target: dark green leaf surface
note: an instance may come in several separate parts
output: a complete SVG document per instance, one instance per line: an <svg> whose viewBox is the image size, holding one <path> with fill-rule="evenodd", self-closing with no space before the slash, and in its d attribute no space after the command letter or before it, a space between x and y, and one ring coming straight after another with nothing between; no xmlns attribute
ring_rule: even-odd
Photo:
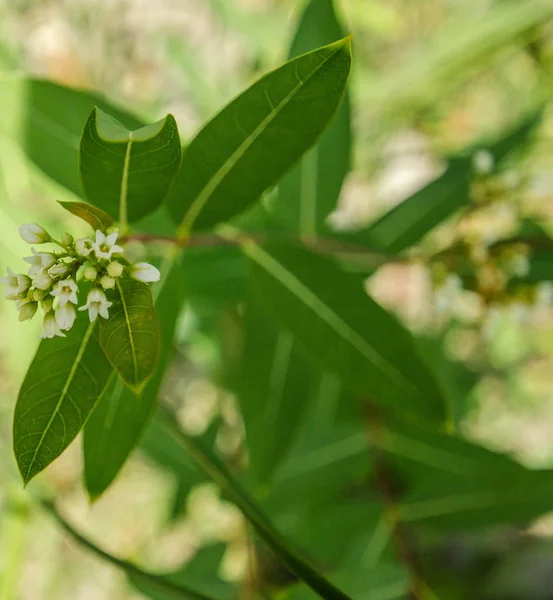
<svg viewBox="0 0 553 600"><path fill-rule="evenodd" d="M265 314L253 302L246 307L243 357L236 378L239 404L246 431L246 443L249 453L249 467L256 483L260 484L269 482L275 470L286 455L309 408L309 401L313 396L313 388L317 383L310 365L298 349L296 341L290 333L277 331L270 323ZM269 429L280 432L275 436L267 436Z"/></svg>
<svg viewBox="0 0 553 600"><path fill-rule="evenodd" d="M185 151L179 176L167 200L171 215L181 226L182 234L193 228L201 229L229 219L244 210L254 202L288 170L318 138L339 106L347 83L351 64L351 51L349 38L294 59L263 77L226 107L198 134Z"/></svg>
<svg viewBox="0 0 553 600"><path fill-rule="evenodd" d="M390 466L396 469L407 491L400 500L399 517L406 523L448 530L462 529L469 530L501 524L524 525L553 509L553 470L529 470L508 457L475 445L461 439L421 428L414 425L393 423L384 431L378 443L389 454Z"/></svg>
<svg viewBox="0 0 553 600"><path fill-rule="evenodd" d="M70 88L47 81L13 76L5 76L0 79L0 100L2 107L0 118L0 132L16 140L21 146L29 158L49 177L78 196L83 195L79 172L79 148L82 129L92 109L96 106L111 115L130 129L139 129L143 124L135 116L116 107L100 95Z"/></svg>
<svg viewBox="0 0 553 600"><path fill-rule="evenodd" d="M90 115L84 127L80 148L80 171L84 191L88 200L124 224L130 221L134 221L154 211L160 206L166 195L180 164L181 148L177 125L173 116L169 115L163 120L134 131L130 131L112 117L96 107Z"/></svg>
<svg viewBox="0 0 553 600"><path fill-rule="evenodd" d="M155 304L160 326L160 356L156 372L140 394L136 394L119 380L114 385L99 401L85 427L83 442L85 484L90 497L95 501L109 487L138 443L155 409L161 384L172 354L174 332L182 301L180 265L176 264L168 274L164 276L160 283L162 287Z"/></svg>
<svg viewBox="0 0 553 600"><path fill-rule="evenodd" d="M176 585L184 584L193 588L200 593L222 600L234 598L234 591L231 585L218 577L217 573L226 548L225 544L217 544L212 546L202 547L181 569L158 576ZM140 577L130 574L129 579L140 592L153 600L173 600L175 596L155 585L155 582L151 582Z"/></svg>
<svg viewBox="0 0 553 600"><path fill-rule="evenodd" d="M441 176L392 209L365 230L338 236L345 241L393 252L400 252L417 243L431 230L452 215L458 210L471 202L470 184L474 176L472 156L477 147L472 147L460 155L451 158L447 169ZM492 144L480 144L479 148L487 148L498 166L515 151L519 151L531 138L541 120L542 110L531 115L505 137Z"/></svg>
<svg viewBox="0 0 553 600"><path fill-rule="evenodd" d="M305 155L300 164L296 167L279 182L279 193L272 211L275 217L289 228L297 231L304 235L313 235L322 230L326 218L336 206L345 176L350 169L351 151L351 132L349 95L346 91L342 104L332 121L315 146ZM345 37L344 32L338 21L332 0L310 0L300 20L297 31L290 50L289 59Z"/></svg>
<svg viewBox="0 0 553 600"><path fill-rule="evenodd" d="M113 304L109 310L109 320L100 319L100 343L108 359L124 381L137 392L141 392L144 385L152 375L156 367L160 348L159 324L155 312L151 292L148 285L128 278L116 279L116 288L110 296L110 300Z"/></svg>
<svg viewBox="0 0 553 600"><path fill-rule="evenodd" d="M421 357L412 336L388 313L364 292L361 279L343 272L329 260L293 247L268 248L251 243L245 246L245 252L251 260L251 283L260 303L287 328L321 366L336 373L345 387L359 396L385 407L417 415L421 418L442 422L448 409L447 403L431 369Z"/></svg>
<svg viewBox="0 0 553 600"><path fill-rule="evenodd" d="M97 340L94 324L89 323L85 316L81 315L65 338L55 338L42 341L23 383L15 409L14 422L14 449L19 469L25 484L57 458L68 446L83 426L90 412L107 387L112 370Z"/></svg>
<svg viewBox="0 0 553 600"><path fill-rule="evenodd" d="M81 202L58 202L64 209L90 224L93 229L103 231L112 225L114 221L113 221L112 217L97 207Z"/></svg>

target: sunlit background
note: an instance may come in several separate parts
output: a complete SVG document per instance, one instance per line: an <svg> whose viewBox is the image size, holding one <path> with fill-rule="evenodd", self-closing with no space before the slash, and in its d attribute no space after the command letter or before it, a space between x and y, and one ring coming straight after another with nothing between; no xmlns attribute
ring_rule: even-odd
<svg viewBox="0 0 553 600"><path fill-rule="evenodd" d="M341 228L367 223L442 172L443 157L478 141L495 138L550 96L553 86L553 23L523 26L507 14L513 3L507 0L335 0L345 25L354 35L354 69L351 86L355 136L354 165L332 223ZM17 72L99 92L151 122L173 112L185 141L218 109L262 73L285 61L303 1L295 0L0 0L0 78ZM489 304L480 295L463 290L454 276L434 272L414 258L412 263L384 267L366 284L382 303L395 309L416 331L447 331L446 348L469 365L487 365L472 389L464 430L469 436L493 448L509 452L530 466L553 468L553 291L549 283L541 283L529 297ZM244 525L237 510L220 499L216 487L202 484L175 508L175 478L142 452L135 453L107 494L91 507L82 488L80 446L78 441L30 487L60 498L71 520L109 551L159 570L175 568L205 543L219 540L228 545L220 569L228 580L240 580L246 567L248 550ZM14 307L0 300L0 600L112 600L143 598L129 587L123 575L75 545L31 501L19 481L11 448L11 422L18 389L37 344L40 322L18 323ZM496 180L500 200L463 220L445 223L424 242L430 252L455 239L487 242L515 234L522 218L532 216L553 232L553 121L547 110L533 149ZM29 247L18 238L17 225L35 220L54 231L85 229L54 204L70 194L52 183L28 161L15 139L0 130L0 267L23 271ZM179 328L181 354L166 392L182 408L179 415L189 432L202 432L217 414L226 421L218 443L224 448L240 443L241 429L231 394L210 384L207 376L219 368L221 359L209 337L194 329L194 316L186 313ZM487 161L484 146L478 160ZM553 531L543 522L543 534Z"/></svg>

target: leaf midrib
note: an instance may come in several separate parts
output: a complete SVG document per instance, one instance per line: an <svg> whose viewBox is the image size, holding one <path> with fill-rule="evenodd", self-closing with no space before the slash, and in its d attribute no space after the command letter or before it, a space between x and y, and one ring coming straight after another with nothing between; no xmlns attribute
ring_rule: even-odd
<svg viewBox="0 0 553 600"><path fill-rule="evenodd" d="M36 461L36 458L46 436L52 425L55 418L58 414L65 397L74 378L79 365L82 359L87 346L95 327L95 321L88 326L70 371L66 382L61 392L60 397L44 429L40 439L36 447L24 478L24 483L27 484L30 479L30 474Z"/></svg>
<svg viewBox="0 0 553 600"><path fill-rule="evenodd" d="M128 184L128 180L130 169L130 159L133 140L133 132L129 130L129 137L125 154L123 168L121 185L119 214L121 231L126 232L128 220L127 207Z"/></svg>
<svg viewBox="0 0 553 600"><path fill-rule="evenodd" d="M303 86L330 60L340 51L341 46L337 46L334 51L326 57L302 80L297 71L297 64L294 65L295 71L298 81L294 88L275 106L254 130L238 147L220 167L213 175L193 201L183 219L179 228L179 232L186 235L201 211L213 193L232 169L245 154L253 144L284 108L294 97Z"/></svg>
<svg viewBox="0 0 553 600"><path fill-rule="evenodd" d="M328 326L359 353L373 364L392 381L396 382L407 394L418 394L417 388L410 382L389 362L380 356L378 352L330 307L318 297L294 275L273 257L253 242L248 242L243 245L245 253L278 281L305 305L324 321Z"/></svg>
<svg viewBox="0 0 553 600"><path fill-rule="evenodd" d="M128 332L129 344L131 348L132 353L134 376L134 383L138 384L139 380L138 375L138 362L135 343L134 341L133 332L129 316L128 309L122 287L119 281L120 280L116 280L116 284L121 300L121 304L125 317L125 323L127 327Z"/></svg>

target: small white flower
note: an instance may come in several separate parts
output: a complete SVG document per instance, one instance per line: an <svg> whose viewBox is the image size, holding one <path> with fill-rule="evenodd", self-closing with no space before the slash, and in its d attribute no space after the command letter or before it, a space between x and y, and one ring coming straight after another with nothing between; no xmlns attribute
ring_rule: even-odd
<svg viewBox="0 0 553 600"><path fill-rule="evenodd" d="M122 247L116 245L118 235L118 231L115 231L106 236L103 232L97 229L96 234L95 242L93 245L94 251L97 258L100 259L110 260L113 253L121 253L124 251Z"/></svg>
<svg viewBox="0 0 553 600"><path fill-rule="evenodd" d="M87 304L79 308L80 311L87 310L89 311L89 316L90 322L96 321L98 314L102 317L107 320L109 316L108 312L108 308L112 306L112 303L108 301L104 292L98 288L93 288L89 293L87 299Z"/></svg>
<svg viewBox="0 0 553 600"><path fill-rule="evenodd" d="M24 261L31 265L29 271L29 275L33 276L40 272L40 271L49 269L56 262L56 258L53 254L49 253L37 252L35 248L31 248L33 255L34 256L24 257Z"/></svg>
<svg viewBox="0 0 553 600"><path fill-rule="evenodd" d="M105 275L100 278L100 284L104 290L114 289L115 285L115 279L106 275Z"/></svg>
<svg viewBox="0 0 553 600"><path fill-rule="evenodd" d="M59 296L59 300L60 306L67 304L69 302L76 304L78 303L77 294L78 288L77 284L73 278L69 278L64 280L57 282L51 294L53 296Z"/></svg>
<svg viewBox="0 0 553 600"><path fill-rule="evenodd" d="M21 322L32 319L36 312L38 307L38 302L25 302L19 309L19 321Z"/></svg>
<svg viewBox="0 0 553 600"><path fill-rule="evenodd" d="M495 162L493 155L490 151L481 149L475 152L472 158L472 162L474 170L479 174L483 175L491 173L493 171Z"/></svg>
<svg viewBox="0 0 553 600"><path fill-rule="evenodd" d="M19 298L28 291L31 284L31 280L28 276L21 274L14 274L8 266L7 271L8 276L0 279L6 287L4 294L5 298L11 300L15 300Z"/></svg>
<svg viewBox="0 0 553 600"><path fill-rule="evenodd" d="M53 285L53 281L51 277L44 271L39 271L34 277L32 281L33 286L38 289L43 290L47 290Z"/></svg>
<svg viewBox="0 0 553 600"><path fill-rule="evenodd" d="M66 276L70 271L73 265L70 263L59 262L48 270L49 274L53 277L57 278Z"/></svg>
<svg viewBox="0 0 553 600"><path fill-rule="evenodd" d="M25 224L19 227L19 233L23 240L31 244L40 244L49 242L51 239L48 233L41 227L35 223Z"/></svg>
<svg viewBox="0 0 553 600"><path fill-rule="evenodd" d="M74 307L71 303L67 303L59 306L56 312L56 320L58 327L62 330L69 330L73 325L76 318L76 311Z"/></svg>
<svg viewBox="0 0 553 600"><path fill-rule="evenodd" d="M158 269L152 265L146 262L140 262L142 263L137 263L131 266L129 272L130 277L138 281L145 283L157 282L160 278L160 273Z"/></svg>
<svg viewBox="0 0 553 600"><path fill-rule="evenodd" d="M75 248L78 254L83 257L86 257L90 255L94 249L93 245L94 243L92 239L88 238L82 238L75 241Z"/></svg>
<svg viewBox="0 0 553 600"><path fill-rule="evenodd" d="M123 272L124 268L122 264L116 261L112 261L112 262L108 264L106 269L107 273L110 277L117 278L121 276Z"/></svg>
<svg viewBox="0 0 553 600"><path fill-rule="evenodd" d="M44 317L42 333L40 337L45 339L46 338L52 338L56 336L65 337L65 336L60 329L56 321L56 318L53 312L48 312Z"/></svg>
<svg viewBox="0 0 553 600"><path fill-rule="evenodd" d="M83 278L89 281L93 281L97 278L98 274L98 270L94 267L90 266L86 268L85 268L83 272Z"/></svg>

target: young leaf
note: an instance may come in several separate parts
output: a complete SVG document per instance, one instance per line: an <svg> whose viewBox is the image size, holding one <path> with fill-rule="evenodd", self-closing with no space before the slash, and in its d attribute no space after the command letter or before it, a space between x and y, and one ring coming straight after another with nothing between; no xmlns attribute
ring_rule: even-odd
<svg viewBox="0 0 553 600"><path fill-rule="evenodd" d="M207 124L186 149L179 177L168 196L167 203L170 212L184 234L192 228L206 228L226 220L243 211L254 202L290 168L316 140L328 124L339 105L348 79L351 63L351 51L349 38L299 57L262 78L232 102Z"/></svg>
<svg viewBox="0 0 553 600"><path fill-rule="evenodd" d="M367 398L383 406L435 421L443 420L447 411L446 401L432 371L421 357L412 337L392 315L388 313L365 293L360 279L343 272L329 260L293 247L269 248L250 243L243 248L251 260L251 283L258 299L271 315L282 323L305 348L313 359L339 376L344 386L362 398Z"/></svg>
<svg viewBox="0 0 553 600"><path fill-rule="evenodd" d="M63 208L78 217L90 224L93 229L103 231L112 225L114 222L111 216L106 213L102 210L92 205L80 202L58 202Z"/></svg>
<svg viewBox="0 0 553 600"><path fill-rule="evenodd" d="M104 210L124 225L129 221L134 221L154 211L159 207L165 197L180 164L181 148L177 125L174 117L170 115L158 122L133 131L127 129L115 119L96 107L91 113L84 128L80 148L80 173L86 197L93 204Z"/></svg>
<svg viewBox="0 0 553 600"><path fill-rule="evenodd" d="M79 145L83 126L95 106L110 114L126 127L132 129L138 129L144 125L133 115L116 107L98 94L74 89L43 80L10 76L2 77L0 88L0 101L3 109L0 115L0 132L13 138L19 143L26 154L46 175L78 196L82 196L82 187L79 175Z"/></svg>
<svg viewBox="0 0 553 600"><path fill-rule="evenodd" d="M304 235L312 235L323 229L324 221L336 206L345 176L350 168L351 144L350 103L347 90L342 104L332 121L315 146L307 153L299 164L278 183L278 197L271 208L275 218L290 228ZM338 21L332 0L310 0L302 16L288 57L293 58L316 48L336 41L344 37L344 32Z"/></svg>
<svg viewBox="0 0 553 600"><path fill-rule="evenodd" d="M150 379L141 393L136 394L119 380L114 385L100 400L91 415L84 430L83 445L85 484L91 500L98 499L114 480L129 456L138 443L151 417L156 405L161 384L172 353L174 329L180 310L182 295L180 291L181 282L180 265L175 265L159 284L162 286L155 304L160 324L160 357L155 375Z"/></svg>
<svg viewBox="0 0 553 600"><path fill-rule="evenodd" d="M148 285L128 278L117 279L114 292L111 296L112 305L107 320L100 319L100 343L108 359L124 381L139 394L156 368L160 347L159 324L154 309L151 292Z"/></svg>
<svg viewBox="0 0 553 600"><path fill-rule="evenodd" d="M94 323L90 324L83 314L64 338L58 337L42 341L24 380L15 409L14 422L14 450L19 469L25 484L57 458L64 451L79 432L96 402L106 390L112 370L98 342Z"/></svg>

